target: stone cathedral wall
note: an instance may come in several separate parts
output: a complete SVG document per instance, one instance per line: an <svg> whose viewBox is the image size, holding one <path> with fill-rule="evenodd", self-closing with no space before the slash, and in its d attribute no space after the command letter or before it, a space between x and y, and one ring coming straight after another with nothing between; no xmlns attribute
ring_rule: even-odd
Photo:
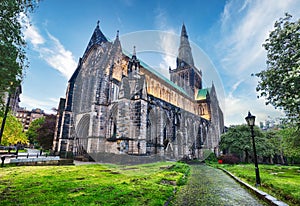
<svg viewBox="0 0 300 206"><path fill-rule="evenodd" d="M218 146L220 130L223 126L223 114L219 107L217 98L214 89L210 101L204 97L203 101L195 101L195 96L185 91L191 88L181 88L173 82L162 76L144 64L140 64L135 55L129 57L122 52L121 46L118 38L112 43L107 41L90 47L82 58L68 85L66 97L59 111L54 147L54 151L78 153L82 151L92 154L103 153L145 155L155 155L177 160L186 156L201 158L203 149L214 149ZM202 86L193 85L194 92ZM133 62L135 66L131 67Z"/></svg>

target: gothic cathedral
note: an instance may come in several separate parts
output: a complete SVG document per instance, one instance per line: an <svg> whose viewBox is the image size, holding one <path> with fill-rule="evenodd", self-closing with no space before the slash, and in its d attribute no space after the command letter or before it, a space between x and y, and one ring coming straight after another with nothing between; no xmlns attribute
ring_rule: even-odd
<svg viewBox="0 0 300 206"><path fill-rule="evenodd" d="M77 155L84 153L88 154L96 161L101 161L101 154L112 155L121 154L129 156L158 156L166 159L177 160L187 157L192 158L202 158L204 148L208 149L217 154L220 137L224 127L223 114L219 106L214 84L209 88L202 88L202 72L198 70L194 64L192 53L185 25L182 26L176 69L169 68L170 80L162 76L137 58L135 47L131 56L123 53L118 34L113 42L108 41L100 29L98 23L83 55L79 60L77 68L69 80L65 98L61 98L58 109L55 135L53 145L53 151L64 157L68 154Z"/></svg>

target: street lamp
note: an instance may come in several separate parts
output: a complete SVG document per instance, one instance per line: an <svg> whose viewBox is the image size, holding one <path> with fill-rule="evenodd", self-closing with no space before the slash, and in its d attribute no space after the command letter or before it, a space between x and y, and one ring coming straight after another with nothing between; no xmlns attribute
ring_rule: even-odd
<svg viewBox="0 0 300 206"><path fill-rule="evenodd" d="M246 119L247 123L251 130L251 134L253 146L254 156L255 169L256 175L256 186L260 186L261 183L260 178L258 165L257 158L255 143L254 136L254 130L253 130L255 123L255 116L251 115L250 111L249 110L248 115L245 119Z"/></svg>

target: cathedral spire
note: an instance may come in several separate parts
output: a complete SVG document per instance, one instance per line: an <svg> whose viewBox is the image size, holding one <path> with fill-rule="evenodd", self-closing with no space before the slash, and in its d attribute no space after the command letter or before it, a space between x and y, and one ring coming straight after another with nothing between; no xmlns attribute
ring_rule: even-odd
<svg viewBox="0 0 300 206"><path fill-rule="evenodd" d="M120 44L119 35L119 30L117 30L116 39L114 41L114 46L115 44L119 45Z"/></svg>
<svg viewBox="0 0 300 206"><path fill-rule="evenodd" d="M117 30L116 40L117 39L119 39L119 30Z"/></svg>
<svg viewBox="0 0 300 206"><path fill-rule="evenodd" d="M134 45L133 49L133 53L132 56L129 60L128 65L128 73L130 74L132 72L138 73L139 71L140 63L136 56L136 48Z"/></svg>
<svg viewBox="0 0 300 206"><path fill-rule="evenodd" d="M180 67L182 62L183 62L190 65L190 66L194 66L193 56L192 55L191 48L189 42L187 33L185 25L183 23L182 27L180 41L180 45L178 51L177 63L177 67Z"/></svg>
<svg viewBox="0 0 300 206"><path fill-rule="evenodd" d="M89 42L85 52L86 53L95 45L99 45L103 42L107 42L108 41L106 37L104 35L100 29L100 25L99 27L100 22L98 19L96 27Z"/></svg>
<svg viewBox="0 0 300 206"><path fill-rule="evenodd" d="M181 32L181 36L183 36L187 38L188 38L187 32L186 29L185 24L183 23Z"/></svg>
<svg viewBox="0 0 300 206"><path fill-rule="evenodd" d="M136 56L136 47L134 45L133 50L133 56Z"/></svg>

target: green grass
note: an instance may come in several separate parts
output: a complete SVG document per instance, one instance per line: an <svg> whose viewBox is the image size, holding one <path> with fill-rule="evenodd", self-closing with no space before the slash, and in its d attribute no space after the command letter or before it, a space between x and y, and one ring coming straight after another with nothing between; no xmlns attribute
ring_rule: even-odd
<svg viewBox="0 0 300 206"><path fill-rule="evenodd" d="M0 205L96 205L163 205L173 193L174 189L185 183L186 176L189 171L189 166L181 163L167 162L161 162L159 163L130 166L121 166L106 164L99 164L76 166L37 166L15 167L5 167L0 169Z"/></svg>
<svg viewBox="0 0 300 206"><path fill-rule="evenodd" d="M270 165L259 165L259 168L261 180L261 186L259 189L271 195L276 197L276 198L289 204L290 205L300 205L300 166L292 166ZM254 186L255 182L255 170L253 164L249 164L231 165L222 164L217 166L225 169L241 179L249 184Z"/></svg>

